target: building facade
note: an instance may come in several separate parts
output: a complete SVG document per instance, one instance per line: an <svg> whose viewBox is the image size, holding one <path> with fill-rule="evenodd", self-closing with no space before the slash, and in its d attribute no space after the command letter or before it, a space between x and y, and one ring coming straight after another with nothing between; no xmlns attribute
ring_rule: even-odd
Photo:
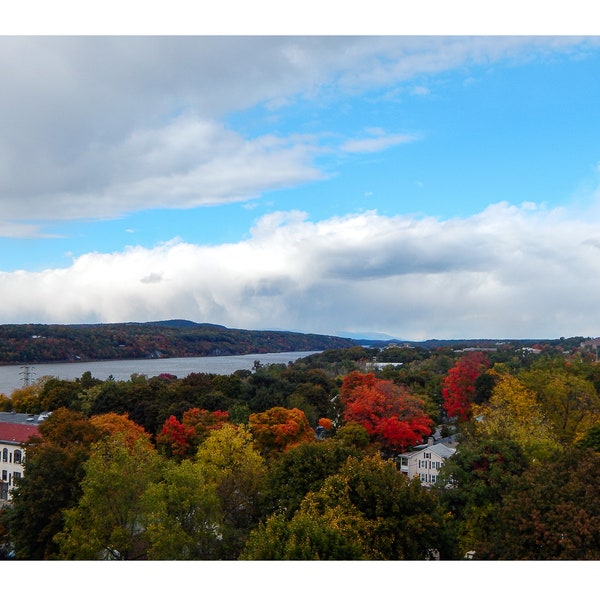
<svg viewBox="0 0 600 600"><path fill-rule="evenodd" d="M456 448L441 442L439 443L430 443L426 446L420 447L411 452L399 455L398 462L400 470L410 478L418 477L423 485L428 487L436 483L439 475L439 472L446 459L451 456L456 452Z"/></svg>
<svg viewBox="0 0 600 600"><path fill-rule="evenodd" d="M0 413L0 506L10 502L12 490L14 489L17 480L23 477L25 452L25 446L30 437L39 434L37 425L41 422L38 417L13 413Z"/></svg>

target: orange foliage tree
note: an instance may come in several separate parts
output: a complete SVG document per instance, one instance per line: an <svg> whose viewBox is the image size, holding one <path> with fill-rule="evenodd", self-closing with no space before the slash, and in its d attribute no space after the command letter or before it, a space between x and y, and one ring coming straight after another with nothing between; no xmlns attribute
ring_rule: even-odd
<svg viewBox="0 0 600 600"><path fill-rule="evenodd" d="M327 431L331 430L333 426L333 423L331 419L327 418L320 418L318 422L318 425Z"/></svg>
<svg viewBox="0 0 600 600"><path fill-rule="evenodd" d="M461 421L465 421L469 419L471 412L471 404L475 396L475 381L489 366L489 361L485 354L481 352L469 352L459 359L455 366L449 370L442 383L442 393L444 400L443 407L450 417L456 417Z"/></svg>
<svg viewBox="0 0 600 600"><path fill-rule="evenodd" d="M128 416L115 413L105 413L90 417L90 423L99 430L102 437L114 436L118 433L124 433L123 439L128 447L132 447L138 439L143 438L150 440L150 434L144 430L144 428L132 421Z"/></svg>
<svg viewBox="0 0 600 600"><path fill-rule="evenodd" d="M251 414L249 418L249 427L259 450L264 454L269 455L284 451L305 441L315 441L315 433L308 421L304 412L297 408L287 409L283 407L274 407L264 412Z"/></svg>
<svg viewBox="0 0 600 600"><path fill-rule="evenodd" d="M368 432L372 440L378 442L383 449L393 453L405 451L409 447L418 443L432 431L433 422L424 410L424 402L410 393L408 389L391 381L379 379L372 373L365 374L355 371L348 374L343 380L340 397L344 406L343 416L346 422L352 422L362 425Z"/></svg>

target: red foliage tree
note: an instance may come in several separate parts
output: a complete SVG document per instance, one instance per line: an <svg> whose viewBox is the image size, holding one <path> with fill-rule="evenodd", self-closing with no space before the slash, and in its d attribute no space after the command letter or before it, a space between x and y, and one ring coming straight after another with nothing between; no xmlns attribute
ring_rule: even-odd
<svg viewBox="0 0 600 600"><path fill-rule="evenodd" d="M182 424L187 428L191 427L194 431L192 442L196 447L206 439L211 431L219 429L229 421L229 412L219 410L211 412L205 409L193 408L184 412L182 419Z"/></svg>
<svg viewBox="0 0 600 600"><path fill-rule="evenodd" d="M425 412L423 401L411 394L409 390L388 380L377 379L373 373L352 372L344 378L341 391L341 399L344 405L344 419L348 422L354 422L362 425L373 439L381 444L382 448L391 452L403 452L410 446L417 444L432 431L433 422Z"/></svg>
<svg viewBox="0 0 600 600"><path fill-rule="evenodd" d="M482 372L489 367L489 361L485 354L481 352L469 352L459 359L455 366L449 370L447 375L442 382L442 393L444 400L443 407L451 418L455 416L461 421L468 420L471 410L471 406L475 393L475 381Z"/></svg>
<svg viewBox="0 0 600 600"><path fill-rule="evenodd" d="M157 436L157 446L165 451L168 456L184 457L191 455L192 439L195 433L194 428L184 426L174 415L170 415L163 425L161 431Z"/></svg>
<svg viewBox="0 0 600 600"><path fill-rule="evenodd" d="M168 456L189 457L194 455L200 445L212 430L218 429L228 422L229 416L228 411L210 411L203 409L193 408L184 412L181 423L173 414L166 420L160 432L157 436L157 445L163 449Z"/></svg>

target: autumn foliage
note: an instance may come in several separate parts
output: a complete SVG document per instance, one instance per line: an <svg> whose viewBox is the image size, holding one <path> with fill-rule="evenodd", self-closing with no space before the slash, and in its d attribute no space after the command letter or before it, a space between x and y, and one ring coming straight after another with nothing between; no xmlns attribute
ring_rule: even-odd
<svg viewBox="0 0 600 600"><path fill-rule="evenodd" d="M259 413L251 414L249 418L249 426L255 441L260 450L267 455L286 450L304 441L314 441L315 434L308 421L304 412L297 408L287 409L283 407L274 407L266 411Z"/></svg>
<svg viewBox="0 0 600 600"><path fill-rule="evenodd" d="M324 428L326 431L330 431L332 429L333 425L332 420L328 418L320 418L318 422L319 426Z"/></svg>
<svg viewBox="0 0 600 600"><path fill-rule="evenodd" d="M431 433L433 422L425 412L423 401L415 396L406 388L390 381L376 378L373 373L364 374L354 371L344 378L341 390L341 397L344 407L344 420L362 425L373 439L381 444L383 448L393 452L403 452L409 447L418 443Z"/></svg>
<svg viewBox="0 0 600 600"><path fill-rule="evenodd" d="M106 414L95 415L90 418L90 423L99 430L101 437L111 437L119 434L123 435L123 440L129 447L133 446L136 440L143 438L150 441L150 434L144 430L141 426L132 421L127 415L122 415L114 413L104 413Z"/></svg>
<svg viewBox="0 0 600 600"><path fill-rule="evenodd" d="M481 352L470 352L461 357L453 368L449 369L447 376L444 379L442 385L442 393L444 400L443 407L450 417L457 417L460 421L464 421L468 420L471 410L471 404L475 395L475 381L480 374L489 366L489 359Z"/></svg>
<svg viewBox="0 0 600 600"><path fill-rule="evenodd" d="M209 411L205 409L193 408L185 411L180 422L173 414L166 420L157 438L157 444L165 451L167 455L179 457L190 457L195 453L200 443L206 439L211 431L221 428L229 419L228 411Z"/></svg>

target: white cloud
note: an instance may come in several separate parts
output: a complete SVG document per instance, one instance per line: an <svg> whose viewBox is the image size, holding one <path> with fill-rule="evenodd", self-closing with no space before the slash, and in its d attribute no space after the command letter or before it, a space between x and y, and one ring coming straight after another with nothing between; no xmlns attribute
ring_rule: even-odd
<svg viewBox="0 0 600 600"><path fill-rule="evenodd" d="M274 213L261 218L244 241L216 246L197 246L177 240L151 248L133 247L111 254L92 253L75 258L69 268L30 272L0 272L1 322L109 322L180 317L238 327L257 329L279 328L326 333L342 331L380 331L411 339L461 337L552 337L599 334L600 320L597 304L600 297L600 240L597 222L574 219L563 212L498 203L471 218L442 221L431 218L385 217L371 211L312 223L304 212Z"/></svg>
<svg viewBox="0 0 600 600"><path fill-rule="evenodd" d="M388 134L382 133L372 137L346 141L341 147L341 151L352 153L370 153L379 152L400 144L405 144L416 140L418 136L406 134Z"/></svg>

